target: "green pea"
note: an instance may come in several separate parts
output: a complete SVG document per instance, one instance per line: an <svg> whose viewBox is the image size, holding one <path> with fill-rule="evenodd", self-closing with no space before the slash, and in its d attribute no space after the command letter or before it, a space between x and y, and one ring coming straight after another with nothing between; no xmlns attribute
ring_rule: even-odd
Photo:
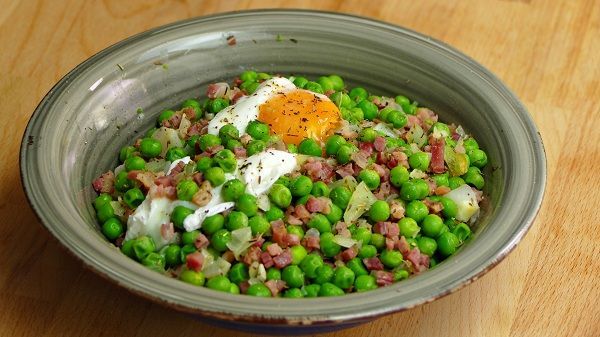
<svg viewBox="0 0 600 337"><path fill-rule="evenodd" d="M253 140L248 143L246 150L247 150L247 155L250 156L264 151L266 147L266 143L264 141L260 140Z"/></svg>
<svg viewBox="0 0 600 337"><path fill-rule="evenodd" d="M399 165L390 170L390 183L396 187L400 187L405 183L409 181L409 174L408 169L403 166Z"/></svg>
<svg viewBox="0 0 600 337"><path fill-rule="evenodd" d="M406 97L402 95L399 95L395 97L395 102L400 105L402 106L406 105L410 105L410 100Z"/></svg>
<svg viewBox="0 0 600 337"><path fill-rule="evenodd" d="M380 184L380 178L379 174L375 171L370 169L364 169L359 173L358 178L358 180L364 182L370 190L374 190L378 188Z"/></svg>
<svg viewBox="0 0 600 337"><path fill-rule="evenodd" d="M269 137L269 126L266 124L259 121L251 121L248 125L246 129L246 133L247 133L254 139L266 141Z"/></svg>
<svg viewBox="0 0 600 337"><path fill-rule="evenodd" d="M236 201L240 196L244 194L246 185L237 178L236 179L232 179L224 183L221 193L224 200L227 201Z"/></svg>
<svg viewBox="0 0 600 337"><path fill-rule="evenodd" d="M194 181L190 180L183 180L178 183L176 188L177 192L177 195L178 199L186 201L191 201L195 193L199 192L199 188L198 186Z"/></svg>
<svg viewBox="0 0 600 337"><path fill-rule="evenodd" d="M334 90L334 86L333 82L330 78L323 76L317 80L317 82L321 87L323 91L324 92L332 90Z"/></svg>
<svg viewBox="0 0 600 337"><path fill-rule="evenodd" d="M266 277L267 275L267 280L281 280L281 271L275 267L272 267L268 269L267 272Z"/></svg>
<svg viewBox="0 0 600 337"><path fill-rule="evenodd" d="M368 94L367 90L361 87L356 87L349 91L349 96L352 100L356 102L360 102L367 99L368 95Z"/></svg>
<svg viewBox="0 0 600 337"><path fill-rule="evenodd" d="M388 113L387 117L387 121L392 124L395 128L400 128L404 127L407 123L408 120L404 112L396 110L393 110Z"/></svg>
<svg viewBox="0 0 600 337"><path fill-rule="evenodd" d="M197 251L197 250L194 244L188 244L183 246L182 246L180 250L180 260L182 263L186 261L187 255L191 254Z"/></svg>
<svg viewBox="0 0 600 337"><path fill-rule="evenodd" d="M370 242L372 234L371 230L363 227L358 227L352 235L352 238L357 241L361 241L363 245L371 243Z"/></svg>
<svg viewBox="0 0 600 337"><path fill-rule="evenodd" d="M341 250L341 246L335 242L333 241L334 237L333 233L329 232L325 232L327 233L322 233L320 237L320 248L322 252L325 257L333 257L338 254Z"/></svg>
<svg viewBox="0 0 600 337"><path fill-rule="evenodd" d="M213 234L224 227L225 219L223 215L221 214L215 214L213 215L205 218L203 222L201 227L204 233L211 235Z"/></svg>
<svg viewBox="0 0 600 337"><path fill-rule="evenodd" d="M145 138L141 140L140 145L140 151L142 155L143 156L147 158L152 158L156 157L160 155L162 151L162 145L158 140L151 138Z"/></svg>
<svg viewBox="0 0 600 337"><path fill-rule="evenodd" d="M442 137L449 137L451 134L449 127L445 123L437 122L433 124L430 131L435 134L435 133L439 133Z"/></svg>
<svg viewBox="0 0 600 337"><path fill-rule="evenodd" d="M194 213L194 210L191 209L184 206L179 205L174 208L171 214L171 220L175 226L175 227L179 228L183 228L184 221L186 217Z"/></svg>
<svg viewBox="0 0 600 337"><path fill-rule="evenodd" d="M270 74L262 72L258 72L260 73L257 73L257 78L259 81L264 80L270 79L272 76Z"/></svg>
<svg viewBox="0 0 600 337"><path fill-rule="evenodd" d="M240 75L240 79L243 81L257 81L258 77L257 73L254 71L250 70L246 70Z"/></svg>
<svg viewBox="0 0 600 337"><path fill-rule="evenodd" d="M445 197L441 196L439 199L443 207L443 208L442 212L445 217L450 218L454 218L456 215L458 211L458 207L454 201L452 199Z"/></svg>
<svg viewBox="0 0 600 337"><path fill-rule="evenodd" d="M352 154L357 150L351 145L346 143L347 144L342 144L339 148L336 154L336 158L339 164L347 164L351 159Z"/></svg>
<svg viewBox="0 0 600 337"><path fill-rule="evenodd" d="M365 275L369 273L366 268L365 268L361 259L357 258L353 258L346 263L346 266L352 270L356 276Z"/></svg>
<svg viewBox="0 0 600 337"><path fill-rule="evenodd" d="M350 268L343 266L339 266L341 267L336 268L334 274L333 281L332 283L342 289L348 289L354 284L355 276L354 272Z"/></svg>
<svg viewBox="0 0 600 337"><path fill-rule="evenodd" d="M407 216L413 219L417 222L420 222L429 214L429 210L425 203L419 200L413 200L406 205L406 216Z"/></svg>
<svg viewBox="0 0 600 337"><path fill-rule="evenodd" d="M314 283L322 285L323 284L328 282L332 279L334 274L334 268L327 264L323 264L316 269L315 273L316 275L314 279Z"/></svg>
<svg viewBox="0 0 600 337"><path fill-rule="evenodd" d="M252 94L253 93L257 90L260 85L260 83L254 82L253 83L249 83L246 87L245 90L248 94Z"/></svg>
<svg viewBox="0 0 600 337"><path fill-rule="evenodd" d="M363 258L368 258L375 257L377 253L377 249L374 245L368 244L367 245L363 245L360 249L358 255L358 257Z"/></svg>
<svg viewBox="0 0 600 337"><path fill-rule="evenodd" d="M161 254L153 252L152 252L147 255L141 260L142 265L146 266L150 269L160 272L164 272L164 271L166 264L165 258Z"/></svg>
<svg viewBox="0 0 600 337"><path fill-rule="evenodd" d="M333 88L333 90L340 91L344 89L345 85L343 80L339 75L331 74L333 75L329 75L328 78L332 84Z"/></svg>
<svg viewBox="0 0 600 337"><path fill-rule="evenodd" d="M343 186L338 186L331 190L330 194L330 198L335 205L342 209L346 209L347 206L350 200L352 193L347 187Z"/></svg>
<svg viewBox="0 0 600 337"><path fill-rule="evenodd" d="M299 153L307 155L320 157L322 155L322 151L321 147L314 139L310 138L304 138L306 139L302 140L298 146L298 151Z"/></svg>
<svg viewBox="0 0 600 337"><path fill-rule="evenodd" d="M289 287L296 287L298 288L304 285L305 277L303 272L299 266L295 265L289 265L282 270L282 280L286 282Z"/></svg>
<svg viewBox="0 0 600 337"><path fill-rule="evenodd" d="M129 241L124 241L120 249L122 253L132 259L136 259L135 253L133 249L133 244L135 240L127 240Z"/></svg>
<svg viewBox="0 0 600 337"><path fill-rule="evenodd" d="M298 149L296 145L294 144L287 144L288 153L289 152L295 154L299 153L298 152Z"/></svg>
<svg viewBox="0 0 600 337"><path fill-rule="evenodd" d="M231 232L225 229L221 229L214 233L211 239L211 245L215 250L219 252L223 252L227 250L228 249L227 244L231 239Z"/></svg>
<svg viewBox="0 0 600 337"><path fill-rule="evenodd" d="M231 267L228 274L231 282L238 285L244 281L248 280L249 278L249 273L248 268L244 263L238 262Z"/></svg>
<svg viewBox="0 0 600 337"><path fill-rule="evenodd" d="M258 208L256 199L253 195L245 193L246 194L241 195L236 202L236 209L244 213L249 217L253 216L257 214Z"/></svg>
<svg viewBox="0 0 600 337"><path fill-rule="evenodd" d="M340 91L339 91L332 93L330 96L331 101L335 104L340 108L344 107L345 108L350 108L354 106L355 104L348 95Z"/></svg>
<svg viewBox="0 0 600 337"><path fill-rule="evenodd" d="M341 146L347 143L345 139L340 135L335 134L335 135L330 136L327 140L325 145L326 155L328 156L332 156L336 155L338 151Z"/></svg>
<svg viewBox="0 0 600 337"><path fill-rule="evenodd" d="M359 135L359 140L363 142L367 142L372 143L378 135L377 131L370 127L369 127L362 129Z"/></svg>
<svg viewBox="0 0 600 337"><path fill-rule="evenodd" d="M265 216L269 222L284 218L285 214L283 210L277 207L273 206L269 209L269 210L265 212Z"/></svg>
<svg viewBox="0 0 600 337"><path fill-rule="evenodd" d="M334 224L341 220L343 215L343 210L338 206L332 203L330 206L330 211L326 216L330 223Z"/></svg>
<svg viewBox="0 0 600 337"><path fill-rule="evenodd" d="M230 288L231 281L225 276L223 275L219 275L209 279L206 283L206 287L207 287L214 290L225 292L229 292Z"/></svg>
<svg viewBox="0 0 600 337"><path fill-rule="evenodd" d="M322 181L318 181L313 183L313 187L310 193L312 195L316 197L325 197L329 196L329 191L330 193L329 187Z"/></svg>
<svg viewBox="0 0 600 337"><path fill-rule="evenodd" d="M299 76L295 78L293 82L296 87L301 88L305 88L307 83L310 81L304 77Z"/></svg>
<svg viewBox="0 0 600 337"><path fill-rule="evenodd" d="M390 215L390 209L389 205L386 201L382 200L377 200L371 207L369 210L369 215L370 219L374 222L380 222L384 221L388 219Z"/></svg>
<svg viewBox="0 0 600 337"><path fill-rule="evenodd" d="M455 253L456 250L460 244L460 242L457 236L451 232L446 232L441 234L437 240L437 244L439 253L444 256L449 256Z"/></svg>
<svg viewBox="0 0 600 337"><path fill-rule="evenodd" d="M459 241L459 243L461 243L467 240L471 235L471 230L469 226L464 223L459 223L459 224L455 226L456 227L452 229L452 233L456 236Z"/></svg>
<svg viewBox="0 0 600 337"><path fill-rule="evenodd" d="M292 265L299 265L306 257L308 253L305 247L301 245L295 245L290 248L290 252L292 257Z"/></svg>
<svg viewBox="0 0 600 337"><path fill-rule="evenodd" d="M149 129L145 134L144 136L148 138L149 138L153 137L154 133L158 130L156 127L152 127L154 128Z"/></svg>
<svg viewBox="0 0 600 337"><path fill-rule="evenodd" d="M370 243L374 246L379 250L380 250L385 247L386 242L385 241L385 237L381 234L377 233L373 233L371 237L371 239Z"/></svg>
<svg viewBox="0 0 600 337"><path fill-rule="evenodd" d="M288 225L287 228L288 233L291 234L295 235L301 240L303 239L304 235L305 234L303 229L302 226L294 225Z"/></svg>
<svg viewBox="0 0 600 337"><path fill-rule="evenodd" d="M436 186L449 186L449 182L448 173L444 173L442 174L438 174L431 176L431 177L436 184Z"/></svg>
<svg viewBox="0 0 600 337"><path fill-rule="evenodd" d="M226 144L230 140L235 140L239 139L239 132L237 128L231 124L224 124L219 130L219 137L221 141L222 144Z"/></svg>
<svg viewBox="0 0 600 337"><path fill-rule="evenodd" d="M292 198L292 194L290 190L285 186L281 184L274 184L269 192L269 197L272 202L279 207L283 208L287 208L291 203Z"/></svg>
<svg viewBox="0 0 600 337"><path fill-rule="evenodd" d="M193 245L200 234L200 231L198 230L194 230L187 232L183 232L181 236L182 241L183 245Z"/></svg>
<svg viewBox="0 0 600 337"><path fill-rule="evenodd" d="M155 251L156 247L152 238L146 236L142 236L133 240L132 248L135 256L138 261L142 261L144 257L150 253Z"/></svg>
<svg viewBox="0 0 600 337"><path fill-rule="evenodd" d="M119 159L121 163L123 163L130 157L134 156L135 152L136 152L136 148L132 146L126 146L122 147L119 153Z"/></svg>
<svg viewBox="0 0 600 337"><path fill-rule="evenodd" d="M121 222L116 218L110 218L104 222L102 226L102 232L105 236L105 237L111 241L115 240L116 239L123 234L123 226Z"/></svg>
<svg viewBox="0 0 600 337"><path fill-rule="evenodd" d="M132 156L128 158L127 158L124 163L125 169L127 172L135 170L143 170L145 169L145 165L146 163L144 159L138 156Z"/></svg>
<svg viewBox="0 0 600 337"><path fill-rule="evenodd" d="M417 239L417 245L421 253L425 254L431 257L436 251L437 249L437 244L436 240L429 237L424 236Z"/></svg>
<svg viewBox="0 0 600 337"><path fill-rule="evenodd" d="M304 286L301 290L304 297L313 298L318 296L321 286L318 284L311 284Z"/></svg>
<svg viewBox="0 0 600 337"><path fill-rule="evenodd" d="M404 112L408 114L415 115L418 107L416 102L411 103L413 104L402 106Z"/></svg>
<svg viewBox="0 0 600 337"><path fill-rule="evenodd" d="M213 163L213 162L212 158L208 157L200 157L197 162L196 165L196 170L200 172L205 173L206 171L207 170L212 167Z"/></svg>
<svg viewBox="0 0 600 337"><path fill-rule="evenodd" d="M216 98L208 102L208 109L211 113L215 114L219 112L225 108L229 106L229 100L225 98Z"/></svg>
<svg viewBox="0 0 600 337"><path fill-rule="evenodd" d="M225 173L222 168L218 167L211 167L204 172L204 178L210 182L213 187L217 187L225 182Z"/></svg>
<svg viewBox="0 0 600 337"><path fill-rule="evenodd" d="M249 220L247 215L241 212L237 211L233 211L228 214L225 225L225 227L227 230L231 231L242 228L248 226L248 224Z"/></svg>
<svg viewBox="0 0 600 337"><path fill-rule="evenodd" d="M314 213L311 218L307 224L308 228L314 228L318 230L320 234L331 232L331 224L325 215L318 213Z"/></svg>
<svg viewBox="0 0 600 337"><path fill-rule="evenodd" d="M181 159L187 156L186 152L183 148L179 147L173 147L169 149L168 149L165 155L165 159L168 161L172 162L176 160Z"/></svg>
<svg viewBox="0 0 600 337"><path fill-rule="evenodd" d="M202 151L205 151L210 148L216 146L221 145L221 141L219 137L215 135L210 134L201 135L198 141L199 146Z"/></svg>
<svg viewBox="0 0 600 337"><path fill-rule="evenodd" d="M319 267L323 266L324 263L322 258L319 254L315 253L311 253L304 258L300 263L299 267L300 267L307 277L312 279L317 277L317 271Z"/></svg>
<svg viewBox="0 0 600 337"><path fill-rule="evenodd" d="M96 214L99 222L102 223L106 222L106 221L115 216L114 211L114 209L110 203L106 203L101 205L97 208L97 210Z"/></svg>
<svg viewBox="0 0 600 337"><path fill-rule="evenodd" d="M272 297L272 293L271 292L267 286L261 283L257 283L252 285L247 289L247 290L246 294L250 296L263 297Z"/></svg>
<svg viewBox="0 0 600 337"><path fill-rule="evenodd" d="M483 177L481 174L477 173L467 172L468 173L463 176L465 183L466 183L475 187L480 190L483 188L485 182Z"/></svg>
<svg viewBox="0 0 600 337"><path fill-rule="evenodd" d="M432 214L428 214L423 220L421 226L423 235L433 238L437 238L441 233L444 224L442 219L438 215Z"/></svg>
<svg viewBox="0 0 600 337"><path fill-rule="evenodd" d="M465 149L466 153L468 153L473 150L479 149L479 146L477 142L474 138L470 137L468 138L466 138L463 142L463 146Z"/></svg>
<svg viewBox="0 0 600 337"><path fill-rule="evenodd" d="M465 184L465 181L460 177L451 177L448 179L449 183L449 187L453 190Z"/></svg>
<svg viewBox="0 0 600 337"><path fill-rule="evenodd" d="M167 246L166 245L164 252L166 266L173 267L174 267L181 264L180 253L181 255L181 248L179 245L175 244L171 244Z"/></svg>
<svg viewBox="0 0 600 337"><path fill-rule="evenodd" d="M428 169L430 162L430 156L428 153L424 152L418 152L409 156L408 161L411 168L420 170L424 172Z"/></svg>
<svg viewBox="0 0 600 337"><path fill-rule="evenodd" d="M322 284L319 291L319 296L322 297L336 296L340 296L345 294L343 290L337 286L331 283L326 282Z"/></svg>
<svg viewBox="0 0 600 337"><path fill-rule="evenodd" d="M301 290L298 288L290 288L283 293L283 297L286 298L300 298L304 297Z"/></svg>
<svg viewBox="0 0 600 337"><path fill-rule="evenodd" d="M96 197L93 204L95 209L97 210L99 207L112 201L112 197L109 194L105 193L101 193L100 195Z"/></svg>
<svg viewBox="0 0 600 337"><path fill-rule="evenodd" d="M355 280L354 286L357 292L362 292L370 290L375 289L378 287L376 281L375 277L374 277L370 275L359 275Z"/></svg>
<svg viewBox="0 0 600 337"><path fill-rule="evenodd" d="M229 173L234 171L237 167L237 160L233 152L227 149L224 149L219 151L214 155L213 160L223 171Z"/></svg>
<svg viewBox="0 0 600 337"><path fill-rule="evenodd" d="M181 108L191 108L194 110L195 114L195 118L198 119L202 117L202 108L200 104L197 100L193 99L187 99L182 103Z"/></svg>
<svg viewBox="0 0 600 337"><path fill-rule="evenodd" d="M406 146L406 142L402 139L401 138L385 137L386 139L386 147L389 149L395 149L399 148L404 147Z"/></svg>
<svg viewBox="0 0 600 337"><path fill-rule="evenodd" d="M403 258L402 254L398 251L394 250L388 250L386 249L381 253L380 258L381 261L384 265L385 266L389 268L393 268L397 267L403 262Z"/></svg>
<svg viewBox="0 0 600 337"><path fill-rule="evenodd" d="M389 114L393 111L397 111L390 107L385 107L379 111L379 119L385 122L388 122Z"/></svg>
<svg viewBox="0 0 600 337"><path fill-rule="evenodd" d="M230 286L229 293L232 294L240 294L240 289L235 283L231 283Z"/></svg>
<svg viewBox="0 0 600 337"><path fill-rule="evenodd" d="M165 110L161 112L157 119L157 124L159 127L162 126L163 122L171 118L175 113L173 110Z"/></svg>
<svg viewBox="0 0 600 337"><path fill-rule="evenodd" d="M290 189L292 195L296 197L301 197L310 194L311 191L313 186L312 180L308 177L303 175L298 177L291 183Z"/></svg>
<svg viewBox="0 0 600 337"><path fill-rule="evenodd" d="M370 121L374 120L376 118L378 114L378 110L377 106L373 103L365 99L365 100L360 101L357 106L359 108L363 111L363 115L364 119L366 119Z"/></svg>
<svg viewBox="0 0 600 337"><path fill-rule="evenodd" d="M420 227L418 226L416 221L413 218L409 217L405 217L401 219L398 223L400 231L400 234L406 238L414 238L418 235L420 231Z"/></svg>
<svg viewBox="0 0 600 337"><path fill-rule="evenodd" d="M144 201L145 197L142 191L138 188L133 188L128 190L127 190L123 196L123 201L131 208L135 208L141 204Z"/></svg>
<svg viewBox="0 0 600 337"><path fill-rule="evenodd" d="M397 282L398 281L405 279L407 279L409 276L409 272L406 270L401 269L399 270L394 271L393 276L393 280Z"/></svg>
<svg viewBox="0 0 600 337"><path fill-rule="evenodd" d="M205 278L204 274L200 271L197 272L192 270L186 269L184 269L181 273L179 277L179 279L183 281L184 282L197 286L203 286L205 282Z"/></svg>
<svg viewBox="0 0 600 337"><path fill-rule="evenodd" d="M250 227L252 231L252 235L257 236L255 235L267 233L266 232L270 229L270 224L264 216L260 215L255 215L249 219L248 224Z"/></svg>
<svg viewBox="0 0 600 337"><path fill-rule="evenodd" d="M429 187L427 183L422 179L415 179L406 182L402 184L400 192L400 197L404 200L409 201L413 200L422 199L428 195L429 191Z"/></svg>

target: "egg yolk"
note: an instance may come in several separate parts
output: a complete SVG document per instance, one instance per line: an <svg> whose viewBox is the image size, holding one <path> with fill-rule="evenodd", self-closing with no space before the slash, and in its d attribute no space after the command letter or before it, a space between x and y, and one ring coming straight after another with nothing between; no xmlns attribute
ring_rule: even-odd
<svg viewBox="0 0 600 337"><path fill-rule="evenodd" d="M259 107L259 120L269 125L273 134L279 135L286 144L299 144L304 138L313 138L319 142L323 142L339 128L341 123L340 111L334 103L327 99L320 97L309 91L303 90L296 90L285 93L280 93L272 97Z"/></svg>

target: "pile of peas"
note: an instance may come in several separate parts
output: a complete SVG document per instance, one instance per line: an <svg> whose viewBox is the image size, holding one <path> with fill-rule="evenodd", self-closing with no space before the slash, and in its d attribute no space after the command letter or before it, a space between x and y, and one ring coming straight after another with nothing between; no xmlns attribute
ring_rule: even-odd
<svg viewBox="0 0 600 337"><path fill-rule="evenodd" d="M285 209L291 206L305 204L310 197L325 197L332 201L327 214L314 213L305 225L286 225L287 231L302 239L308 229L316 229L320 235L320 249L309 253L302 244L289 247L293 263L281 269L271 267L266 270L266 280L284 280L287 288L282 295L292 298L342 295L350 291L360 292L378 288L376 277L366 269L363 259L378 257L387 270L393 273L394 282L405 279L412 273L399 250L387 250L385 236L355 223L348 225L353 239L361 244L356 257L344 263L333 264L335 257L344 249L334 239L334 225L341 220L354 192L346 186L331 187L321 181L313 181L308 176L282 177L273 185L268 194L272 207L264 212L259 210L256 197L246 192L244 183L238 179L226 180L224 175L237 169L234 148L245 147L248 156L264 151L278 137L270 135L269 125L253 120L245 131L252 139L244 146L241 141L239 131L232 125L224 125L217 135L204 134L186 137L183 147L169 147L163 155L162 143L152 137L157 128L150 129L136 146L124 146L118 155L124 169L115 176L113 195L102 193L93 202L103 235L115 243L124 236L126 218L117 214L114 209L134 210L146 199L139 183L126 177L131 170L145 171L149 162L160 160L172 161L201 153L219 144L225 147L211 157L201 157L194 162L192 172L200 172L213 188L222 185L223 200L235 202L235 208L226 215L218 214L205 218L200 230L184 231L183 222L194 210L184 206L175 207L170 217L180 235L180 241L158 249L150 236L143 236L122 243L121 252L155 271L180 268L179 279L190 284L236 294L240 293L240 284L249 280L249 266L242 262L234 261L227 274L206 279L203 272L184 267L188 255L198 251L194 244L201 232L211 240L207 252L217 258L227 251L233 231L250 226L253 237L264 236L267 240L262 247L264 251L270 244L270 222L285 218ZM390 170L389 182L400 192L395 201L405 209L405 216L394 223L411 247L430 257L430 268L451 255L472 235L468 225L455 219L458 209L454 201L444 196L430 195L429 185L424 178L412 178L408 168L398 165ZM381 109L373 102L381 97L370 95L362 86L346 90L343 79L336 75L319 77L315 82L301 76L293 77L295 86L317 93L330 93L330 99L339 107L343 118L357 125L374 121L401 130L407 125L407 115L416 115L418 104L401 95L394 97L399 109L387 107ZM487 156L472 137L461 139L466 155L467 168L458 174L451 172L428 175L437 185L455 189L466 184L481 190L485 184L481 170L487 163ZM326 140L323 148L315 139L305 138L298 146L288 145L289 152L312 156L333 158L340 166L351 162L359 144L336 134ZM358 141L371 143L379 136L384 136L388 150L400 149L407 154L410 169L428 172L431 155L421 149L427 144L421 144L418 151L402 138L387 137L368 125L360 130ZM191 98L183 102L181 108L191 108L195 113L195 121L212 116L231 104L225 97L198 101ZM371 224L389 220L391 213L390 202L378 199L362 217ZM239 88L251 95L270 74L246 71L241 74ZM188 173L176 185L177 199L190 201L200 188ZM368 166L355 177L373 192L382 184L380 175ZM458 142L451 138L449 125L436 121L428 133L439 132L452 149ZM261 282L248 286L247 295L271 297L271 291ZM425 200L439 202L443 208L439 214L431 214ZM172 110L165 110L158 116L157 127L176 113Z"/></svg>

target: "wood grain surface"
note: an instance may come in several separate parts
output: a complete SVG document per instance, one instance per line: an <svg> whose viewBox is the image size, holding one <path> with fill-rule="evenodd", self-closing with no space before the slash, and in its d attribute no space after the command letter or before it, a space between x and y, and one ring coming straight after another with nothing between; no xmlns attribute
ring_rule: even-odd
<svg viewBox="0 0 600 337"><path fill-rule="evenodd" d="M484 277L460 291L429 304L404 312L384 317L365 325L326 336L600 336L600 147L600 2L596 0L543 1L539 0L399 1L352 1L330 0L306 1L163 1L159 0L47 1L0 0L0 162L0 336L240 336L245 334L212 327L128 293L84 269L53 240L37 220L27 203L20 182L18 168L18 150L24 128L36 105L53 85L73 67L96 52L130 35L177 20L224 11L272 7L309 8L357 14L408 27L451 44L488 67L512 88L528 107L543 137L548 160L547 191L542 208L531 230L513 253Z"/></svg>

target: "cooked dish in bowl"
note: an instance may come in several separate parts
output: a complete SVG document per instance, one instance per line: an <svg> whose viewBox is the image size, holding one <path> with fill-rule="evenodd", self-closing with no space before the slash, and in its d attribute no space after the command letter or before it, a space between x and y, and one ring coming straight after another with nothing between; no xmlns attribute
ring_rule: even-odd
<svg viewBox="0 0 600 337"><path fill-rule="evenodd" d="M165 110L158 116L157 125L118 153L121 165L97 178L92 185L99 195L93 202L103 234L117 245L124 254L152 269L191 284L231 293L266 297L277 296L296 298L339 295L376 289L424 272L454 253L471 235L471 226L477 219L484 181L481 170L487 163L487 155L461 126L441 122L435 113L402 95L391 97L376 96L361 87L348 88L338 75L321 76L313 82L302 76L283 77L246 70L230 84L221 82L210 84L203 100L188 99L176 110Z"/></svg>

